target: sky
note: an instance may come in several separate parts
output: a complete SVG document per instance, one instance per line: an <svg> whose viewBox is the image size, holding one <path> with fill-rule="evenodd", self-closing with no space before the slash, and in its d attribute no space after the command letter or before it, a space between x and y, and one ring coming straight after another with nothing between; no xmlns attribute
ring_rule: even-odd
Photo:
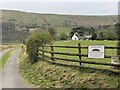
<svg viewBox="0 0 120 90"><path fill-rule="evenodd" d="M40 13L59 14L77 15L117 15L118 13L118 1L120 0L102 0L98 1L92 0L66 0L68 1L62 0L43 0L45 1L38 0L40 1L34 0L25 0L21 2L20 0L19 1L17 0L9 0L9 2L6 0L2 0L4 1L0 1L0 9L15 10L23 11L28 12Z"/></svg>

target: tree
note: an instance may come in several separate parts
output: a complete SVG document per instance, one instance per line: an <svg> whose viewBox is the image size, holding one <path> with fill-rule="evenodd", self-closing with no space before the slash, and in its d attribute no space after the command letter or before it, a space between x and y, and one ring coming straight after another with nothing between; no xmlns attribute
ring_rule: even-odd
<svg viewBox="0 0 120 90"><path fill-rule="evenodd" d="M77 26L73 28L72 29L72 30L69 34L70 37L72 37L75 33L79 35L77 36L84 36L86 34L91 34L92 32L92 28L81 26Z"/></svg>
<svg viewBox="0 0 120 90"><path fill-rule="evenodd" d="M95 29L92 27L91 26L92 31L92 35L91 40L96 40L97 36L96 32L95 34Z"/></svg>
<svg viewBox="0 0 120 90"><path fill-rule="evenodd" d="M98 35L97 39L102 40L106 39L105 38L105 37L102 31L101 30L98 34Z"/></svg>
<svg viewBox="0 0 120 90"><path fill-rule="evenodd" d="M27 51L27 53L29 57L29 61L31 64L37 62L38 56L38 51L39 47L43 44L51 43L52 39L53 40L50 34L46 32L44 32L40 33L32 34L28 39L26 43Z"/></svg>
<svg viewBox="0 0 120 90"><path fill-rule="evenodd" d="M49 27L48 30L52 37L54 37L56 34L55 28L51 27Z"/></svg>
<svg viewBox="0 0 120 90"><path fill-rule="evenodd" d="M80 35L78 36L83 36L84 34L84 30L87 28L80 26L82 27L76 27L71 30L75 33L78 33Z"/></svg>
<svg viewBox="0 0 120 90"><path fill-rule="evenodd" d="M115 32L111 30L103 30L105 31L100 31L98 34L98 35L97 39L102 40L116 40L117 38L117 36Z"/></svg>
<svg viewBox="0 0 120 90"><path fill-rule="evenodd" d="M97 36L97 34L96 33L92 35L91 40L96 40Z"/></svg>
<svg viewBox="0 0 120 90"><path fill-rule="evenodd" d="M61 40L67 40L67 35L64 33L62 33L59 35L60 39Z"/></svg>
<svg viewBox="0 0 120 90"><path fill-rule="evenodd" d="M72 30L69 34L69 36L71 39L74 34L74 32Z"/></svg>
<svg viewBox="0 0 120 90"><path fill-rule="evenodd" d="M114 32L110 30L108 30L104 31L104 33L105 39L109 40L113 40L117 39L117 36Z"/></svg>

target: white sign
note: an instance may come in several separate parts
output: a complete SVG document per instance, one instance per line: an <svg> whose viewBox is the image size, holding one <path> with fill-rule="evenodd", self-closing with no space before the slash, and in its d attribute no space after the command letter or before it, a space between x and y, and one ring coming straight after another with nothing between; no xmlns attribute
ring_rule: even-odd
<svg viewBox="0 0 120 90"><path fill-rule="evenodd" d="M88 58L104 58L104 46L102 45L96 45L94 46L89 46L88 49Z"/></svg>

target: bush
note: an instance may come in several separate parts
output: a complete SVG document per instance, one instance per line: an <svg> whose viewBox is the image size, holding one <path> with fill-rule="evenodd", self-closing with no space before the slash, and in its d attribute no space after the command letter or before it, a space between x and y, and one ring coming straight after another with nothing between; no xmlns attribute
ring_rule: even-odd
<svg viewBox="0 0 120 90"><path fill-rule="evenodd" d="M104 31L104 33L105 39L110 40L116 40L117 38L117 34L115 34L115 32L108 30Z"/></svg>
<svg viewBox="0 0 120 90"><path fill-rule="evenodd" d="M60 40L67 40L67 35L65 33L61 33L59 36Z"/></svg>
<svg viewBox="0 0 120 90"><path fill-rule="evenodd" d="M104 30L106 31L102 31L98 32L98 36L97 39L100 40L116 40L117 38L117 34L111 30Z"/></svg>
<svg viewBox="0 0 120 90"><path fill-rule="evenodd" d="M56 31L54 27L50 27L49 26L48 31L51 35L53 38L56 34Z"/></svg>
<svg viewBox="0 0 120 90"><path fill-rule="evenodd" d="M91 38L91 40L96 40L97 36L97 35L98 34L94 33Z"/></svg>
<svg viewBox="0 0 120 90"><path fill-rule="evenodd" d="M50 34L46 32L41 32L43 33L38 33L31 35L28 39L26 43L27 51L27 55L28 53L30 63L34 63L37 62L37 61L38 57L37 59L38 55L38 51L39 47L43 44L51 43L52 39L53 40Z"/></svg>

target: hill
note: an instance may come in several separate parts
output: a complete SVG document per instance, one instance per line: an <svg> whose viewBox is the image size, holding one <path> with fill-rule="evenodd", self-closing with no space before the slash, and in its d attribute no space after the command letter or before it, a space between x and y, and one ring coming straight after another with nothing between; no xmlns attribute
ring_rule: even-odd
<svg viewBox="0 0 120 90"><path fill-rule="evenodd" d="M68 32L66 31L68 33L71 28L75 26L88 26L86 27L92 26L96 27L100 26L109 25L114 25L117 20L117 16L91 16L75 15L64 15L50 14L46 14L34 13L18 11L10 10L2 10L1 16L0 20L2 20L2 24L3 28L2 27L3 33L3 41L19 41L23 40L23 37L25 37L30 34L28 33L27 33L27 29L28 29L33 28L40 28L44 29L49 26L54 27L58 30L62 30L60 31L56 31L59 32L64 32L64 28L66 29L67 27ZM24 28L28 28L26 29ZM8 37L9 35L9 39ZM14 26L11 26L12 25Z"/></svg>
<svg viewBox="0 0 120 90"><path fill-rule="evenodd" d="M18 11L8 10L2 10L2 20L5 22L13 22L17 25L29 25L27 26L31 25L36 24L34 25L40 26L45 24L50 25L52 25L56 27L63 26L72 26L76 25L87 26L105 25L111 25L115 23L116 21L117 23L117 16L90 16L74 15L63 15L51 14L47 14L31 13Z"/></svg>

